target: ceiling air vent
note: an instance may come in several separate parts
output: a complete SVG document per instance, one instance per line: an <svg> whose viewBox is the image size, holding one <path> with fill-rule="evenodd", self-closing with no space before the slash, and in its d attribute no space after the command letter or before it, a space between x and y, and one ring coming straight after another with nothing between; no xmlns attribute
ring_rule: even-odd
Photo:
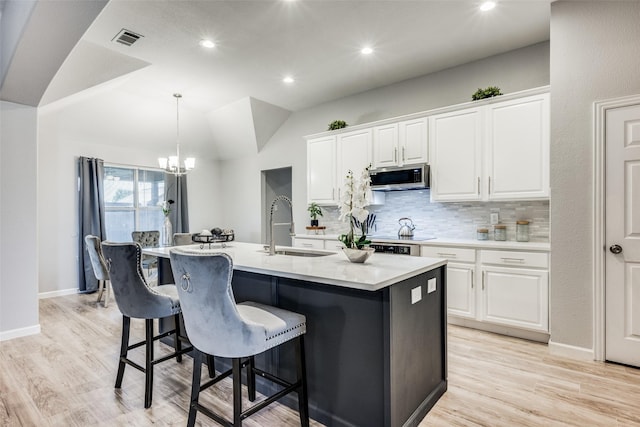
<svg viewBox="0 0 640 427"><path fill-rule="evenodd" d="M144 36L123 28L112 40L127 46L131 46L139 39Z"/></svg>

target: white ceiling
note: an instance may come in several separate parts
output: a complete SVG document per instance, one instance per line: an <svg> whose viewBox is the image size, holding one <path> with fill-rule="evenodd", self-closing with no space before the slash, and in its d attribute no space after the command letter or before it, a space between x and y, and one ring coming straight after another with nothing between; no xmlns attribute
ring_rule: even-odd
<svg viewBox="0 0 640 427"><path fill-rule="evenodd" d="M496 8L489 12L479 12L479 1L459 0L434 1L422 0L259 0L255 1L189 0L111 0L105 6L61 66L42 95L39 105L65 106L70 112L79 98L83 102L75 106L75 123L97 133L116 128L120 144L148 139L167 146L171 145L171 129L149 129L145 115L175 125L175 92L182 93L181 107L184 111L184 131L195 146L207 147L214 157L229 158L239 155L249 147L257 152L290 113L325 102L533 44L549 39L550 0L499 0ZM122 28L143 35L141 39L130 47L111 41ZM40 15L55 14L59 9L55 3L70 4L80 0L40 0ZM199 47L202 38L211 38L218 46L210 50ZM374 54L365 57L358 52L365 45L373 46ZM297 80L289 86L281 81L288 73ZM20 94L20 89L5 86L2 92ZM50 39L53 31L39 24ZM17 77L23 74L19 68L12 71ZM166 141L159 141L159 135L167 135ZM151 131L155 138L144 138Z"/></svg>
<svg viewBox="0 0 640 427"><path fill-rule="evenodd" d="M479 12L479 1L379 1L284 0L222 1L111 0L91 26L66 62L74 67L63 67L48 90L43 104L96 84L97 76L106 79L138 67L143 69L128 80L127 91L148 98L166 99L167 95L177 91L185 95L184 104L206 113L249 96L294 112L327 101L447 68L549 39L549 0L521 1L517 0L501 1L491 12ZM123 27L145 36L130 47L111 41ZM210 51L197 44L204 38L215 40L217 46ZM369 57L358 52L363 45L371 45L376 51ZM293 85L283 84L282 79L288 73L297 79ZM109 68L104 61L96 60L97 56L108 59Z"/></svg>

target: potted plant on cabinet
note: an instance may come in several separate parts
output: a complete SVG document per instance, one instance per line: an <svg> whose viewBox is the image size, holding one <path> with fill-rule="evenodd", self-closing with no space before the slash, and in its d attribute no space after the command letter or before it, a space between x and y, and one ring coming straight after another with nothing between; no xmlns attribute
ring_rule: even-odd
<svg viewBox="0 0 640 427"><path fill-rule="evenodd" d="M323 214L321 208L314 202L312 202L307 209L309 212L311 220L311 226L316 228L319 224L319 220L316 218L319 216L323 216Z"/></svg>

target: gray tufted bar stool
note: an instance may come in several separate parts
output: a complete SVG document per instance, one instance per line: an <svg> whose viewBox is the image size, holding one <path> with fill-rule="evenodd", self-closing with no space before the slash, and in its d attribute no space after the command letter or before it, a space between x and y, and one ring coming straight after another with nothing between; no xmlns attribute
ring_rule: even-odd
<svg viewBox="0 0 640 427"><path fill-rule="evenodd" d="M138 243L142 248L149 247L158 247L160 244L160 232L157 230L151 230L149 231L134 231L131 233L132 241ZM142 263L143 267L147 269L147 273L150 274L150 269L157 266L157 258L151 255L143 254L142 257Z"/></svg>
<svg viewBox="0 0 640 427"><path fill-rule="evenodd" d="M101 241L99 237L92 235L86 235L84 241L85 239L86 250L88 251L94 274L98 282L99 287L97 301L99 303L102 297L104 290L106 289L104 304L105 309L108 305L110 294L110 280L108 267L103 255L101 245Z"/></svg>
<svg viewBox="0 0 640 427"><path fill-rule="evenodd" d="M304 335L306 331L306 319L303 315L275 307L253 302L236 303L231 286L233 268L232 259L224 253L212 254L194 254L177 248L171 251L170 258L176 284L181 301L186 332L194 348L194 369L189 414L187 426L195 426L197 411L201 412L224 426L241 426L244 419L291 392L297 392L301 425L309 427L309 419L304 346ZM289 341L293 341L296 355L296 381L292 383L255 367L254 356ZM233 421L228 420L199 404L199 393L231 374L233 382ZM251 402L256 400L255 379L256 374L279 385L280 390L244 411L242 409L242 395L241 372L246 367L248 396ZM232 359L232 368L201 385L201 366L204 354Z"/></svg>
<svg viewBox="0 0 640 427"><path fill-rule="evenodd" d="M141 246L137 243L120 243L102 242L104 256L109 264L109 272L114 296L119 309L123 316L123 324L120 356L115 388L121 388L125 368L127 364L144 373L145 373L145 408L149 408L152 402L153 380L153 370L155 365L164 361L175 358L177 362L181 362L183 354L192 350L192 346L182 349L181 340L187 341L185 337L180 337L180 319L181 307L176 287L172 285L163 285L152 288L148 286L143 274L141 264ZM174 334L174 352L158 359L154 359L154 341ZM145 340L129 346L130 323L132 318L145 319ZM175 328L158 335L154 336L154 319L172 317L174 318ZM141 366L128 358L128 351L145 345L145 367Z"/></svg>

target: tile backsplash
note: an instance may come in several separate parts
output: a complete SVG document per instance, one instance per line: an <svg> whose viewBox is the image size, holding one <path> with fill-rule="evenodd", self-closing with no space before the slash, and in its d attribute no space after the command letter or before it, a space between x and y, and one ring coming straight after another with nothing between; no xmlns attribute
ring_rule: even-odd
<svg viewBox="0 0 640 427"><path fill-rule="evenodd" d="M376 228L373 234L386 235L396 235L399 228L398 220L403 217L411 218L415 226L414 235L432 235L438 237L461 238L475 239L477 227L489 228L490 239L493 239L493 228L490 224L490 213L499 213L500 223L507 226L507 240L515 240L516 220L529 220L530 241L548 242L550 230L549 223L549 201L464 202L450 202L446 203L430 202L430 190L403 191L387 192L385 204L369 206L369 211L376 214ZM326 234L342 234L348 229L346 223L338 221L339 211L337 207L323 207L323 217L320 217L320 224L327 227Z"/></svg>

